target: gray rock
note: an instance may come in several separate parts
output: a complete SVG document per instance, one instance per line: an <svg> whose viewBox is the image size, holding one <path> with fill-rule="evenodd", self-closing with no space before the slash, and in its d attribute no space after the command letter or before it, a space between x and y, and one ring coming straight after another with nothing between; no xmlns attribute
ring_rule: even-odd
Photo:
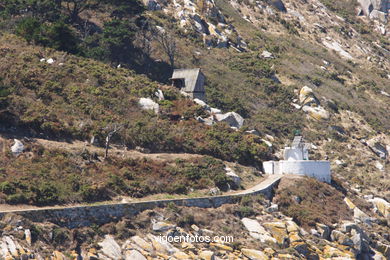
<svg viewBox="0 0 390 260"><path fill-rule="evenodd" d="M148 3L148 5L147 6L149 11L157 11L162 10L161 5L154 0L149 0Z"/></svg>
<svg viewBox="0 0 390 260"><path fill-rule="evenodd" d="M265 50L265 51L262 52L261 56L264 58L271 58L271 59L275 58L272 53L269 52Z"/></svg>
<svg viewBox="0 0 390 260"><path fill-rule="evenodd" d="M16 156L17 156L22 153L23 153L24 149L24 145L23 144L20 140L16 139L14 139L14 144L11 148L11 152Z"/></svg>
<svg viewBox="0 0 390 260"><path fill-rule="evenodd" d="M330 228L326 225L319 223L317 223L316 226L317 229L322 238L329 240L330 238L331 232Z"/></svg>
<svg viewBox="0 0 390 260"><path fill-rule="evenodd" d="M260 134L257 130L253 129L253 130L244 131L247 133L255 135L260 136Z"/></svg>
<svg viewBox="0 0 390 260"><path fill-rule="evenodd" d="M234 184L238 187L240 187L241 183L241 179L231 168L227 167L225 167L227 177L231 179Z"/></svg>
<svg viewBox="0 0 390 260"><path fill-rule="evenodd" d="M216 114L215 116L216 120L220 122L224 122L228 123L231 127L240 128L243 126L244 120L238 113L234 112L227 112L229 113L221 114Z"/></svg>
<svg viewBox="0 0 390 260"><path fill-rule="evenodd" d="M342 245L349 246L353 246L354 244L352 240L346 235L343 233L337 230L333 230L331 233L331 241L337 242Z"/></svg>
<svg viewBox="0 0 390 260"><path fill-rule="evenodd" d="M146 260L148 259L139 252L140 251L134 250L129 250L131 251L126 251L125 256L125 260Z"/></svg>
<svg viewBox="0 0 390 260"><path fill-rule="evenodd" d="M121 249L117 242L115 240L111 235L106 235L104 240L101 242L97 244L102 247L101 249L104 254L109 257L113 259L120 259L122 258Z"/></svg>
<svg viewBox="0 0 390 260"><path fill-rule="evenodd" d="M156 96L160 101L165 99L164 95L162 91L163 90L158 89L155 93Z"/></svg>
<svg viewBox="0 0 390 260"><path fill-rule="evenodd" d="M266 208L266 212L270 213L277 212L278 210L278 206L279 205L275 204L272 203L270 207Z"/></svg>
<svg viewBox="0 0 390 260"><path fill-rule="evenodd" d="M247 218L242 218L241 221L245 227L249 232L250 236L251 236L254 238L259 240L263 243L268 241L269 242L275 243L277 242L275 238L273 238L257 220L255 220Z"/></svg>
<svg viewBox="0 0 390 260"><path fill-rule="evenodd" d="M355 249L360 253L368 253L370 250L369 243L364 239L360 233L355 233L357 234L353 235L351 239L352 239L354 246Z"/></svg>
<svg viewBox="0 0 390 260"><path fill-rule="evenodd" d="M372 144L369 142L368 141L369 148L378 156L382 159L386 159L388 156L388 152L385 146L378 142L376 142L373 144Z"/></svg>
<svg viewBox="0 0 390 260"><path fill-rule="evenodd" d="M176 227L175 225L162 221L158 221L152 220L152 227L153 231L160 232L162 232L167 231Z"/></svg>
<svg viewBox="0 0 390 260"><path fill-rule="evenodd" d="M217 196L221 194L221 192L219 188L217 187L213 187L215 188L211 188L208 193L212 196Z"/></svg>
<svg viewBox="0 0 390 260"><path fill-rule="evenodd" d="M140 98L139 103L141 109L146 110L152 110L157 114L159 111L159 105L151 99L149 98Z"/></svg>

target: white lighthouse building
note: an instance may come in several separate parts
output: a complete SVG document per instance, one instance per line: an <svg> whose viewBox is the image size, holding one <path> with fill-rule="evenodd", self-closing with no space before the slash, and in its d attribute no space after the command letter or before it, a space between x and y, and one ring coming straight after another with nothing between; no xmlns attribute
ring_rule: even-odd
<svg viewBox="0 0 390 260"><path fill-rule="evenodd" d="M331 182L330 162L328 161L309 160L309 149L312 144L304 143L302 136L295 136L295 137L290 147L284 147L284 160L276 161L267 161L263 163L263 167L266 174L291 174L304 175L310 177L316 178L318 180L329 183Z"/></svg>

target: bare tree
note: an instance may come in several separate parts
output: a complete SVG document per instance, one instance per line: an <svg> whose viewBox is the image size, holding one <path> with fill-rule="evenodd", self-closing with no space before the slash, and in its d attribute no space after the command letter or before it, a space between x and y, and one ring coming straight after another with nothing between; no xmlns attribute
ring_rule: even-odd
<svg viewBox="0 0 390 260"><path fill-rule="evenodd" d="M156 33L156 39L163 49L166 55L168 56L170 65L173 69L177 52L177 48L175 38L169 33L165 31L161 30Z"/></svg>
<svg viewBox="0 0 390 260"><path fill-rule="evenodd" d="M108 131L105 141L105 155L104 159L106 160L108 157L108 152L112 136L118 132L124 126L115 124L112 126L110 126L106 128Z"/></svg>
<svg viewBox="0 0 390 260"><path fill-rule="evenodd" d="M148 73L150 64L147 60L150 57L153 50L152 42L154 36L152 30L150 29L149 22L147 19L142 25L140 30L137 32L136 37L134 44L142 50L142 59L143 63L147 66L146 70Z"/></svg>
<svg viewBox="0 0 390 260"><path fill-rule="evenodd" d="M97 2L96 3L90 0L67 0L63 1L66 2L66 7L68 12L70 16L71 22L75 22L78 18L80 13L84 11L88 8L93 4L96 4Z"/></svg>

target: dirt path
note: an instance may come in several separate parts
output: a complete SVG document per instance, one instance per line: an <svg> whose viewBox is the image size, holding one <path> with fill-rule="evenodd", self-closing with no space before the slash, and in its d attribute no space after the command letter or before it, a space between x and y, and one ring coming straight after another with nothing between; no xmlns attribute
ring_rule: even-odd
<svg viewBox="0 0 390 260"><path fill-rule="evenodd" d="M203 156L198 154L178 153L143 153L136 150L132 150L120 149L116 147L111 147L109 150L109 155L120 157L132 158L136 159L143 158L148 158L152 160L159 160L192 159L199 158ZM75 140L71 142L61 142L43 139L33 139L39 144L49 149L60 149L75 153L83 151L85 149L90 152L94 152L100 155L104 155L105 149L100 147L93 146L85 142Z"/></svg>
<svg viewBox="0 0 390 260"><path fill-rule="evenodd" d="M105 202L92 204L83 204L71 205L55 206L41 207L25 205L20 206L16 205L0 204L0 214L9 213L14 213L27 212L41 210L48 210L69 209L83 207L92 207L97 206L110 205L129 204L143 202L152 202L165 201L176 200L176 199L185 201L188 200L199 199L212 198L215 196L204 196L200 197L182 198L158 199L145 200L126 202L109 201ZM282 175L268 175L263 181L252 187L248 189L242 191L229 193L224 194L217 197L232 196L238 196L253 195L258 193L277 182L282 178Z"/></svg>

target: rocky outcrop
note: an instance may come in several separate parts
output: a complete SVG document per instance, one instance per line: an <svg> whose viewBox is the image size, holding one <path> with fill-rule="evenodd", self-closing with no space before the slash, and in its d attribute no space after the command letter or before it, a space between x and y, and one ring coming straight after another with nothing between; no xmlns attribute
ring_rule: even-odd
<svg viewBox="0 0 390 260"><path fill-rule="evenodd" d="M388 0L358 0L361 6L362 10L364 14L372 19L377 19L381 21L382 22L387 22L387 18L390 7L390 1Z"/></svg>
<svg viewBox="0 0 390 260"><path fill-rule="evenodd" d="M323 120L321 119L328 120L330 117L330 113L321 106L320 103L319 99L315 96L314 91L310 88L306 86L305 86L300 89L299 94L299 104L292 103L294 104L291 105L293 105L298 109L300 109L307 113L311 118L319 120Z"/></svg>
<svg viewBox="0 0 390 260"><path fill-rule="evenodd" d="M157 114L159 111L159 105L151 99L149 98L140 98L139 103L141 109L146 110L152 110Z"/></svg>
<svg viewBox="0 0 390 260"><path fill-rule="evenodd" d="M23 152L24 151L24 147L23 143L19 140L18 139L14 139L14 144L11 148L11 152L16 156L17 156Z"/></svg>
<svg viewBox="0 0 390 260"><path fill-rule="evenodd" d="M231 127L239 129L240 128L243 126L244 120L238 113L234 112L227 112L229 113L221 114L216 114L215 117L217 121L221 122L225 122Z"/></svg>

